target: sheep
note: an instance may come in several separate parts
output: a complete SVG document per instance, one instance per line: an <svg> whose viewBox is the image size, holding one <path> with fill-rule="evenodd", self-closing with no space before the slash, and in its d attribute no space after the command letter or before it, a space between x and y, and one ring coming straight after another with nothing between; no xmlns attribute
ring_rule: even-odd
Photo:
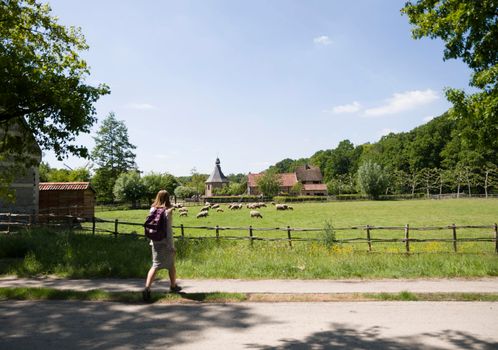
<svg viewBox="0 0 498 350"><path fill-rule="evenodd" d="M184 212L188 212L188 208L184 207L180 208L179 211L180 213Z"/></svg>
<svg viewBox="0 0 498 350"><path fill-rule="evenodd" d="M259 218L263 218L260 212L255 210L251 210L250 212L250 216L252 217Z"/></svg>
<svg viewBox="0 0 498 350"><path fill-rule="evenodd" d="M201 211L208 211L211 207L209 205L205 205L205 206L201 208Z"/></svg>
<svg viewBox="0 0 498 350"><path fill-rule="evenodd" d="M288 211L289 210L293 210L293 207L291 206L287 206Z"/></svg>
<svg viewBox="0 0 498 350"><path fill-rule="evenodd" d="M207 217L209 213L207 212L209 211L201 211L197 214L196 218L198 218Z"/></svg>
<svg viewBox="0 0 498 350"><path fill-rule="evenodd" d="M263 202L261 202L257 204L259 205L257 206L262 207L267 207L265 203Z"/></svg>
<svg viewBox="0 0 498 350"><path fill-rule="evenodd" d="M275 205L276 209L277 210L287 210L288 206L285 204L277 204Z"/></svg>
<svg viewBox="0 0 498 350"><path fill-rule="evenodd" d="M188 212L183 211L181 212L180 212L179 216L182 217L187 217L188 216Z"/></svg>
<svg viewBox="0 0 498 350"><path fill-rule="evenodd" d="M225 211L221 208L217 208L216 211L219 212L223 212Z"/></svg>
<svg viewBox="0 0 498 350"><path fill-rule="evenodd" d="M230 208L231 210L235 210L242 209L242 204L233 204Z"/></svg>
<svg viewBox="0 0 498 350"><path fill-rule="evenodd" d="M220 207L220 205L218 204L214 204L210 207L213 209L216 209Z"/></svg>

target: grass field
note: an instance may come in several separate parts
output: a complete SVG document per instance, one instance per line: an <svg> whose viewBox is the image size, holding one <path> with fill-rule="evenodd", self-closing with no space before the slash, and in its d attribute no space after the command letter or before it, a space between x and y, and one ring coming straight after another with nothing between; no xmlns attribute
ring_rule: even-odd
<svg viewBox="0 0 498 350"><path fill-rule="evenodd" d="M473 225L492 225L498 221L498 200L468 199L459 200L421 200L399 201L364 201L293 204L294 211L277 211L272 205L259 209L264 219L250 218L249 209L233 211L228 210L226 205L222 205L224 212L210 211L209 217L199 219L195 217L201 207L189 207L189 217L180 217L177 213L174 218L175 236L180 234L179 227L182 223L185 227L184 232L187 237L196 236L215 236L214 230L188 228L198 226L216 226L242 228L238 230L219 231L220 236L233 236L248 237L248 227L261 228L285 228L289 226L293 228L323 228L327 221L335 228L346 228L354 226L403 226L408 223L411 228L424 227L447 226L454 223L458 226ZM141 223L147 214L147 210L99 212L97 216L102 219ZM433 252L453 250L453 245L449 242L429 242L427 243L412 243L410 249L415 252L426 251ZM452 239L452 230L411 231L410 238L419 239ZM492 239L494 235L493 229L458 229L458 238L483 238ZM467 242L458 244L458 248L465 252L492 252L494 248L493 242L483 242L475 243ZM401 227L399 230L372 230L370 238L395 239L404 239L404 231ZM373 251L402 252L405 248L404 243L373 243ZM365 230L336 230L335 235L337 239L357 238L366 238ZM256 237L273 238L286 238L288 234L284 231L257 231L253 233ZM323 238L323 232L297 232L292 232L292 238ZM119 225L119 232L134 232L141 233L141 228L136 226ZM366 243L346 245L353 250L367 250ZM114 223L100 223L98 227L114 230Z"/></svg>
<svg viewBox="0 0 498 350"><path fill-rule="evenodd" d="M494 253L494 242L458 243L458 253L453 252L451 243L432 242L426 243L412 243L411 254L404 254L404 243L374 243L372 252L367 252L367 243L327 245L325 241L294 242L291 248L287 242L249 241L217 240L213 239L193 240L177 238L175 242L177 250L177 270L180 278L295 278L302 279L325 278L385 278L474 277L498 276L498 254ZM32 276L54 274L64 277L81 278L108 277L144 277L151 263L151 252L147 242L138 236L117 236L45 229L39 229L8 236L0 236L0 274L12 274L22 276ZM248 208L235 212L213 213L206 219L195 219L196 209L192 208L189 218L174 217L174 225L238 226L275 227L279 226L306 227L323 227L325 221L329 220L337 227L360 225L402 225L408 222L411 226L444 225L454 223L458 225L491 225L498 220L498 200L449 200L445 201L353 202L310 204L295 205L294 211L278 212L272 207L261 209L264 219L250 219ZM142 223L148 211L119 211L97 213L102 218ZM494 234L491 228L477 232L469 228L458 235L487 235L490 239ZM434 235L451 237L450 230L414 232L414 235ZM198 230L186 230L186 237L206 235L213 237L214 231ZM373 231L373 237L396 235L401 239L404 233L400 231ZM337 237L363 234L362 230L337 231ZM119 232L141 231L140 227L119 225ZM286 235L272 231L258 232L258 235ZM99 227L106 225L113 231L114 223L99 223ZM161 270L160 277L166 277L167 273ZM240 235L248 235L242 229ZM318 237L324 233L312 233Z"/></svg>

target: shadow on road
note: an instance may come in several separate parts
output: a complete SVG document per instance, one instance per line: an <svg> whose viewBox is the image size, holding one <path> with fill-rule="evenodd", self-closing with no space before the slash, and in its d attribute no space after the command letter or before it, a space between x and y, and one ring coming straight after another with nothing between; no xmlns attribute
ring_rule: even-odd
<svg viewBox="0 0 498 350"><path fill-rule="evenodd" d="M0 349L73 349L90 348L95 349L160 347L167 348L177 344L188 344L202 336L202 331L210 328L227 330L242 331L260 323L275 323L265 317L251 313L248 308L240 304L186 305L175 304L165 305L128 305L119 303L55 301L36 302L24 301L22 302L4 302L0 304Z"/></svg>
<svg viewBox="0 0 498 350"><path fill-rule="evenodd" d="M313 350L330 349L380 350L401 350L412 349L437 350L448 349L448 345L452 348L475 350L493 350L498 348L498 343L477 338L476 336L462 332L457 332L450 330L432 333L423 333L415 336L405 337L381 337L382 327L373 327L363 330L334 323L329 331L316 332L301 340L293 339L280 339L282 345L276 346L270 346L252 343L245 346L252 349L270 350L268 349L280 350L315 349ZM436 345L438 342L440 346Z"/></svg>

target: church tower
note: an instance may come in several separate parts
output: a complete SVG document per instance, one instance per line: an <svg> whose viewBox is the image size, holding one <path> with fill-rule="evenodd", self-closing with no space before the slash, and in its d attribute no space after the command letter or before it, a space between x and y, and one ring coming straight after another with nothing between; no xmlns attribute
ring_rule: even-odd
<svg viewBox="0 0 498 350"><path fill-rule="evenodd" d="M205 197L209 197L213 195L213 189L217 188L221 188L229 184L229 181L223 173L220 166L220 162L219 158L217 158L215 163L215 167L212 173L205 183Z"/></svg>

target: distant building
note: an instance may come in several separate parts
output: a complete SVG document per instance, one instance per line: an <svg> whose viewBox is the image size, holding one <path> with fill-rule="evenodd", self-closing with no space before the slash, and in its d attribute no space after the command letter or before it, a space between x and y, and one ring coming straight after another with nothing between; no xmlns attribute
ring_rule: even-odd
<svg viewBox="0 0 498 350"><path fill-rule="evenodd" d="M305 165L297 168L295 173L286 173L278 174L280 177L280 193L286 194L290 194L292 189L297 183L301 183L302 187L300 195L307 195L324 196L328 194L327 187L323 182L323 177L319 168L309 165ZM248 175L248 189L247 193L250 195L261 195L257 183L259 177L263 175L263 173L254 174L250 173Z"/></svg>
<svg viewBox="0 0 498 350"><path fill-rule="evenodd" d="M12 200L4 199L0 199L0 212L7 213L16 213L38 215L38 191L39 173L38 168L42 154L41 150L24 118L16 118L0 124L0 138L4 143L6 138L13 140L18 139L16 142L23 142L24 155L31 159L35 165L26 169L24 164L17 164L9 154L2 154L2 160L0 160L0 173L13 175L13 180L7 188L15 194ZM5 185L1 184L2 188Z"/></svg>
<svg viewBox="0 0 498 350"><path fill-rule="evenodd" d="M205 181L205 196L208 197L213 196L213 190L217 188L221 188L225 186L228 186L229 182L228 178L224 175L222 171L220 166L220 162L219 158L217 158L215 163L215 167L212 173L209 178Z"/></svg>
<svg viewBox="0 0 498 350"><path fill-rule="evenodd" d="M70 215L90 219L94 216L95 208L95 199L96 195L95 191L91 186L89 182L43 182L39 184L39 210L41 214Z"/></svg>

